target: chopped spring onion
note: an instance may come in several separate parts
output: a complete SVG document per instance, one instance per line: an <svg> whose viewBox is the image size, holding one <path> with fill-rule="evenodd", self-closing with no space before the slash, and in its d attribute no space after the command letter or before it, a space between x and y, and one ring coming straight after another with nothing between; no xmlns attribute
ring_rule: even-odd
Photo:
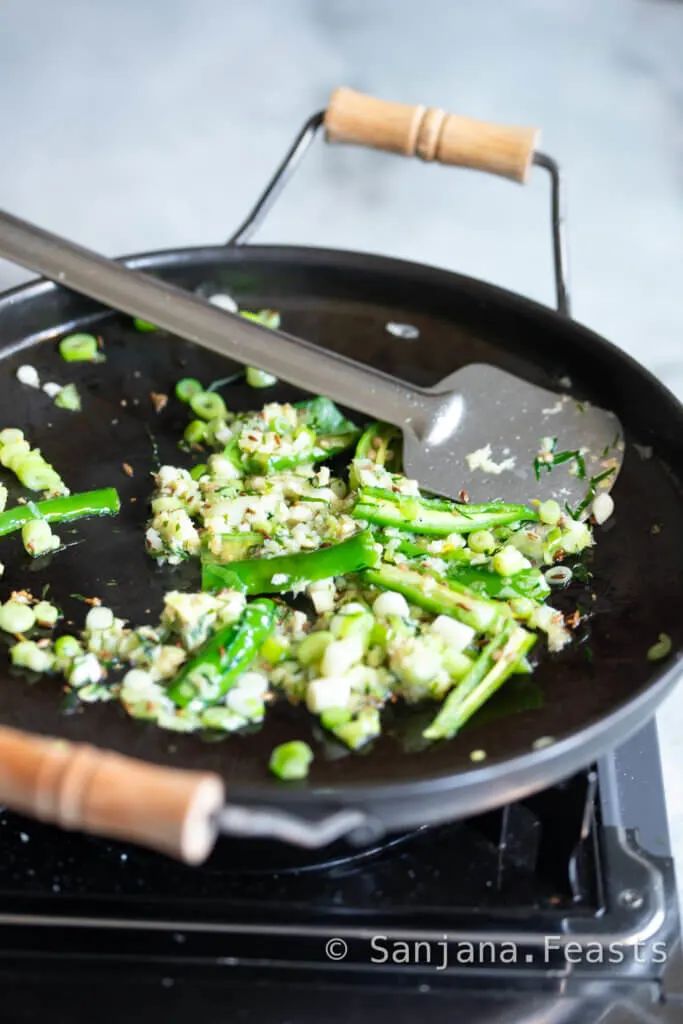
<svg viewBox="0 0 683 1024"><path fill-rule="evenodd" d="M59 408L71 411L78 412L81 410L81 397L75 384L71 383L63 387L54 398L54 404Z"/></svg>
<svg viewBox="0 0 683 1024"><path fill-rule="evenodd" d="M544 576L547 582L552 586L563 586L569 583L573 577L573 572L568 566L554 566L545 572Z"/></svg>
<svg viewBox="0 0 683 1024"><path fill-rule="evenodd" d="M57 607L49 602L43 600L37 603L33 609L36 621L39 625L46 628L50 628L54 626L60 618L60 613Z"/></svg>
<svg viewBox="0 0 683 1024"><path fill-rule="evenodd" d="M59 344L59 351L62 358L67 362L91 362L97 359L99 355L99 350L97 338L91 334L83 333L77 333L68 336L62 339Z"/></svg>
<svg viewBox="0 0 683 1024"><path fill-rule="evenodd" d="M39 449L32 449L23 436L22 432L13 428L8 428L0 432L0 464L14 472L22 485L32 490L44 490L68 494L68 490L56 471L44 458Z"/></svg>
<svg viewBox="0 0 683 1024"><path fill-rule="evenodd" d="M210 297L208 301L213 305L228 312L237 314L238 310L238 305L234 298L228 294L224 293L216 293Z"/></svg>
<svg viewBox="0 0 683 1024"><path fill-rule="evenodd" d="M85 625L86 631L91 632L111 629L114 624L114 615L111 609L103 606L96 606L91 608L86 617Z"/></svg>
<svg viewBox="0 0 683 1024"><path fill-rule="evenodd" d="M189 404L192 411L196 416L204 420L223 419L227 418L227 409L223 400L218 394L210 392L201 391L197 393L192 394L189 399Z"/></svg>
<svg viewBox="0 0 683 1024"><path fill-rule="evenodd" d="M467 543L469 548L476 554L488 553L494 550L497 546L496 541L492 533L487 530L476 530L469 535Z"/></svg>
<svg viewBox="0 0 683 1024"><path fill-rule="evenodd" d="M206 421L197 419L190 422L185 429L183 436L184 440L189 444L200 444L207 439L209 432Z"/></svg>
<svg viewBox="0 0 683 1024"><path fill-rule="evenodd" d="M25 385L38 389L40 386L40 381L38 373L35 367L28 364L24 364L17 369L16 376L19 382Z"/></svg>
<svg viewBox="0 0 683 1024"><path fill-rule="evenodd" d="M70 659L78 656L83 653L83 649L77 638L71 635L63 635L56 640L55 645L55 654L60 658Z"/></svg>
<svg viewBox="0 0 683 1024"><path fill-rule="evenodd" d="M240 315L246 319L260 324L271 329L277 330L280 325L280 316L277 311L269 310L262 310L258 312L241 311Z"/></svg>
<svg viewBox="0 0 683 1024"><path fill-rule="evenodd" d="M612 515L615 506L614 501L610 494L604 492L597 495L592 502L591 511L596 524L601 525Z"/></svg>
<svg viewBox="0 0 683 1024"><path fill-rule="evenodd" d="M647 655L648 660L654 662L665 659L671 653L672 647L672 642L671 637L666 633L659 634L658 641L649 648Z"/></svg>
<svg viewBox="0 0 683 1024"><path fill-rule="evenodd" d="M580 479L584 479L586 475L585 460L580 449L556 452L557 438L545 438L541 449L535 458L533 464L536 480L540 480L541 473L544 469L549 472L556 466L569 462L575 462L574 474Z"/></svg>
<svg viewBox="0 0 683 1024"><path fill-rule="evenodd" d="M271 374L253 367L246 367L246 380L248 385L257 389L270 387L275 385L278 381L277 377Z"/></svg>
<svg viewBox="0 0 683 1024"><path fill-rule="evenodd" d="M615 473L615 467L611 467L590 478L585 498L577 505L575 510L567 509L567 510L573 518L578 519L589 506L598 492L597 490L599 485Z"/></svg>
<svg viewBox="0 0 683 1024"><path fill-rule="evenodd" d="M375 707L364 707L355 718L348 722L339 724L331 730L337 738L341 740L349 747L354 750L360 749L370 740L378 736L381 731L381 724L379 712Z"/></svg>
<svg viewBox="0 0 683 1024"><path fill-rule="evenodd" d="M545 524L553 526L558 523L562 515L562 511L559 504L555 501L551 499L541 503L538 510L540 521Z"/></svg>
<svg viewBox="0 0 683 1024"><path fill-rule="evenodd" d="M0 433L0 447L7 445L16 443L24 440L24 434L19 428L4 428Z"/></svg>
<svg viewBox="0 0 683 1024"><path fill-rule="evenodd" d="M278 746L272 751L269 764L271 771L279 778L287 781L303 779L307 776L314 755L312 750L308 744L302 741L291 741Z"/></svg>
<svg viewBox="0 0 683 1024"><path fill-rule="evenodd" d="M183 378L175 384L175 393L177 398L184 403L189 403L193 395L201 393L204 390L202 384L196 378Z"/></svg>
<svg viewBox="0 0 683 1024"><path fill-rule="evenodd" d="M419 337L420 331L416 326L410 324L398 322L387 322L385 325L385 330L392 335L405 340L413 340Z"/></svg>
<svg viewBox="0 0 683 1024"><path fill-rule="evenodd" d="M31 629L35 624L35 614L29 605L19 601L9 600L0 607L0 628L8 633L19 634L25 633Z"/></svg>
<svg viewBox="0 0 683 1024"><path fill-rule="evenodd" d="M25 523L22 528L22 540L25 550L33 557L38 557L53 551L62 546L59 537L52 533L49 523L44 519L36 518Z"/></svg>
<svg viewBox="0 0 683 1024"><path fill-rule="evenodd" d="M54 664L54 656L46 649L41 648L33 641L24 640L12 647L10 653L12 664L18 667L41 673L50 671Z"/></svg>
<svg viewBox="0 0 683 1024"><path fill-rule="evenodd" d="M68 490L59 476L50 464L45 461L41 456L35 456L31 454L27 458L16 465L15 472L20 482L29 489L35 491L47 491L68 494Z"/></svg>
<svg viewBox="0 0 683 1024"><path fill-rule="evenodd" d="M522 571L531 568L531 564L517 548L511 545L507 545L495 554L492 561L492 565L495 572L504 577L513 576Z"/></svg>

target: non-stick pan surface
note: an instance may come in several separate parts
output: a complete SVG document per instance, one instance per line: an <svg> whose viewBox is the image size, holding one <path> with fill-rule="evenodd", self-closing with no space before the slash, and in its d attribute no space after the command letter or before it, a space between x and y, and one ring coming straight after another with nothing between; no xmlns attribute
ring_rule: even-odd
<svg viewBox="0 0 683 1024"><path fill-rule="evenodd" d="M0 721L24 729L87 741L161 763L216 770L228 780L231 796L241 800L364 804L398 824L460 814L564 776L627 736L651 714L675 680L678 653L683 646L683 410L666 389L616 348L549 310L477 281L422 266L355 254L289 248L247 247L192 250L136 258L131 263L188 288L232 292L243 308L281 310L283 329L422 385L430 385L470 361L488 361L548 387L569 376L573 393L613 409L628 429L625 465L614 492L617 513L598 533L588 581L560 595L565 610L579 605L588 618L568 652L543 658L533 677L516 677L453 741L424 748L419 739L425 716L398 710L389 716L385 736L360 755L346 755L321 737L308 714L281 703L272 708L260 730L216 741L166 732L128 718L118 705L94 705L65 714L59 681L47 677L32 684L0 667ZM191 464L175 447L187 412L173 397L160 415L154 411L149 392L172 394L175 380L189 374L205 382L228 375L233 364L165 335L138 333L129 321L49 284L38 283L0 297L0 426L20 425L75 490L115 485L123 498L120 517L62 527L60 535L73 545L42 565L25 557L17 537L2 540L0 556L6 567L2 593L29 585L35 594L49 583L49 595L79 627L87 609L73 594L100 596L117 614L138 623L156 620L165 590L199 584L189 569L158 569L143 551L143 529L155 460ZM268 776L267 761L273 745L291 738L312 738L318 752L308 781L288 787ZM76 381L85 399L79 415L56 409L46 394L21 386L13 373L23 361L35 364L43 380ZM54 342L65 329L94 328L105 340L106 362L92 366L67 365L59 359ZM258 393L237 382L222 391L229 408L251 409L267 398L290 398L291 388ZM665 665L652 665L645 655L662 631L673 637L673 654ZM417 340L403 340L385 330L388 321L411 323L420 330ZM487 752L484 765L474 765L469 755L475 748ZM540 738L555 741L538 750Z"/></svg>

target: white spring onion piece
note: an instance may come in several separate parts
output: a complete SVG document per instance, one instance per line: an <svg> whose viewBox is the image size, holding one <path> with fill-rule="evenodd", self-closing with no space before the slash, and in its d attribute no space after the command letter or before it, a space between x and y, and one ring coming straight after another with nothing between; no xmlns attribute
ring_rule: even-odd
<svg viewBox="0 0 683 1024"><path fill-rule="evenodd" d="M155 691L159 689L149 672L135 668L128 671L123 678L122 684L132 697L134 693L142 698L151 690Z"/></svg>
<svg viewBox="0 0 683 1024"><path fill-rule="evenodd" d="M559 651L570 642L571 636L564 624L563 616L555 609L548 605L542 605L537 607L529 618L529 623L532 628L540 629L546 633L548 640L548 647L551 652Z"/></svg>
<svg viewBox="0 0 683 1024"><path fill-rule="evenodd" d="M92 607L86 616L85 625L86 630L90 632L110 629L114 623L114 615L112 610L104 606Z"/></svg>
<svg viewBox="0 0 683 1024"><path fill-rule="evenodd" d="M278 381L277 377L267 372L254 367L247 367L246 372L246 381L249 386L255 388L265 388L274 386Z"/></svg>
<svg viewBox="0 0 683 1024"><path fill-rule="evenodd" d="M336 591L335 592L334 578L318 580L309 585L308 592L317 614L333 611Z"/></svg>
<svg viewBox="0 0 683 1024"><path fill-rule="evenodd" d="M88 653L84 655L74 658L71 669L68 675L68 681L71 686L75 688L91 683L96 683L100 681L103 675L103 668L94 653Z"/></svg>
<svg viewBox="0 0 683 1024"><path fill-rule="evenodd" d="M229 294L221 293L216 293L208 299L210 303L217 307L234 314L238 313L239 309L237 302Z"/></svg>
<svg viewBox="0 0 683 1024"><path fill-rule="evenodd" d="M35 616L33 611L27 604L17 601L9 600L0 607L0 629L13 634L25 633L32 628L35 623Z"/></svg>
<svg viewBox="0 0 683 1024"><path fill-rule="evenodd" d="M314 679L308 685L306 692L306 701L308 709L313 713L318 713L331 708L342 708L347 706L350 700L351 692L350 680L343 675Z"/></svg>
<svg viewBox="0 0 683 1024"><path fill-rule="evenodd" d="M397 322L387 322L385 326L386 331L393 336L407 340L413 340L419 337L420 331L416 326L410 324Z"/></svg>
<svg viewBox="0 0 683 1024"><path fill-rule="evenodd" d="M326 677L342 676L355 664L362 658L364 652L362 640L357 636L352 636L341 640L336 640L329 643L322 657L320 670L322 675Z"/></svg>
<svg viewBox="0 0 683 1024"><path fill-rule="evenodd" d="M269 688L269 680L264 674L254 671L247 671L238 678L235 685L235 689L246 695L253 697L263 697L267 692Z"/></svg>
<svg viewBox="0 0 683 1024"><path fill-rule="evenodd" d="M591 510L593 518L598 525L602 525L612 515L615 506L614 501L610 494L606 493L602 493L597 495L593 501Z"/></svg>
<svg viewBox="0 0 683 1024"><path fill-rule="evenodd" d="M39 648L35 642L24 640L10 648L10 656L13 665L39 673L50 671L54 665L54 657L48 650Z"/></svg>
<svg viewBox="0 0 683 1024"><path fill-rule="evenodd" d="M573 575L572 570L566 566L554 566L545 572L544 576L547 582L552 586L563 586L569 583Z"/></svg>
<svg viewBox="0 0 683 1024"><path fill-rule="evenodd" d="M251 695L240 688L233 688L228 693L226 697L226 705L232 711L243 718L252 721L257 721L262 719L264 714L264 707L263 702L259 697Z"/></svg>
<svg viewBox="0 0 683 1024"><path fill-rule="evenodd" d="M24 364L19 367L16 372L16 376L20 383L38 389L40 386L40 381L38 373L35 367L29 364Z"/></svg>
<svg viewBox="0 0 683 1024"><path fill-rule="evenodd" d="M392 669L399 677L412 686L420 686L430 682L436 677L443 667L442 659L438 652L428 647L420 641L416 641L414 649L401 653L396 657L392 657L390 663Z"/></svg>
<svg viewBox="0 0 683 1024"><path fill-rule="evenodd" d="M54 399L62 390L62 386L54 382L46 382L42 387L43 392L45 392L49 397Z"/></svg>
<svg viewBox="0 0 683 1024"><path fill-rule="evenodd" d="M462 652L473 640L476 634L474 628L466 625L447 615L439 615L432 624L431 630L443 639L451 650Z"/></svg>
<svg viewBox="0 0 683 1024"><path fill-rule="evenodd" d="M548 736L544 736L535 740L532 744L532 748L535 750L539 750L552 745L555 742L553 737Z"/></svg>
<svg viewBox="0 0 683 1024"><path fill-rule="evenodd" d="M46 601L42 600L35 605L33 610L37 623L41 626L48 628L54 627L60 616L59 610L53 605Z"/></svg>
<svg viewBox="0 0 683 1024"><path fill-rule="evenodd" d="M42 519L34 519L25 523L22 528L22 541L27 552L33 557L48 553L57 549L61 544L59 537L52 533L49 523Z"/></svg>
<svg viewBox="0 0 683 1024"><path fill-rule="evenodd" d="M390 591L385 591L377 597L372 606L374 614L380 617L387 618L391 616L395 616L404 618L409 617L410 612L408 604L404 596L398 593Z"/></svg>
<svg viewBox="0 0 683 1024"><path fill-rule="evenodd" d="M248 723L242 716L232 711L228 707L222 706L211 706L203 711L201 718L201 724L206 727L214 729L219 729L226 732L234 732L244 727Z"/></svg>
<svg viewBox="0 0 683 1024"><path fill-rule="evenodd" d="M494 570L501 576L511 576L523 570L531 567L531 562L520 553L516 548L511 545L507 545L494 555L492 562Z"/></svg>
<svg viewBox="0 0 683 1024"><path fill-rule="evenodd" d="M339 610L339 614L343 616L346 615L356 615L361 614L367 611L367 607L362 603L355 601L351 601L344 605Z"/></svg>

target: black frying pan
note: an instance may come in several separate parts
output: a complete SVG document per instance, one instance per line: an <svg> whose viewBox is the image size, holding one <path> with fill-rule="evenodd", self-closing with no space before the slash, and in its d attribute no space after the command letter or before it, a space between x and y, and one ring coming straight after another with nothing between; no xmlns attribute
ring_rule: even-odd
<svg viewBox="0 0 683 1024"><path fill-rule="evenodd" d="M359 809L373 828L392 829L470 814L547 785L591 762L600 752L623 741L650 717L676 680L683 641L683 491L683 407L649 373L617 348L560 314L482 282L429 267L360 254L285 247L234 246L159 253L126 260L127 265L203 293L229 291L244 308L278 308L283 330L427 387L469 362L490 362L542 386L555 387L568 375L574 394L614 410L627 429L626 459L614 491L616 514L598 534L587 584L575 584L560 597L565 608L581 606L591 614L573 646L559 655L544 656L532 677L515 677L453 741L423 748L420 714L399 708L388 713L385 735L362 754L344 756L324 739L307 713L283 703L273 706L259 731L210 743L196 736L175 735L128 718L118 705L96 705L65 714L58 682L46 678L32 685L2 669L0 722L28 731L82 740L161 764L215 771L226 779L231 803L273 809L273 833L281 811L313 821L341 808ZM182 462L175 443L185 421L185 410L172 400L160 415L153 412L149 391L172 393L174 381L187 374L206 381L229 374L230 363L166 335L140 334L127 319L50 283L38 282L0 296L0 403L3 425L20 425L76 490L116 484L124 502L119 520L88 521L59 532L75 544L46 565L31 562L11 540L2 543L3 592L30 584L36 594L48 582L51 596L79 624L85 609L71 594L98 594L120 614L137 622L156 620L165 590L199 585L192 570L156 569L143 550L142 533L156 448L161 461ZM56 410L47 395L20 387L13 374L20 362L33 362L43 379L66 379L52 339L78 328L97 331L105 340L107 363L67 368L86 400L79 416ZM317 753L309 779L299 784L282 784L268 774L267 761L273 746L290 738L313 738ZM229 408L248 409L262 396L237 381L223 391ZM663 664L648 663L647 652L662 631L673 637L673 653ZM419 340L400 340L385 330L388 321L408 322L419 329ZM485 750L486 761L474 765L470 756L473 749ZM295 393L280 386L272 397L283 401ZM133 479L123 473L123 461L135 468Z"/></svg>

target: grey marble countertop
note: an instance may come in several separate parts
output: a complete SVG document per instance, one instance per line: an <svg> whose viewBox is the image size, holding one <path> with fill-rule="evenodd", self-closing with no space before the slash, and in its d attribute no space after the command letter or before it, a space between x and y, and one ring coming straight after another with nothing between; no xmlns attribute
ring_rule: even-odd
<svg viewBox="0 0 683 1024"><path fill-rule="evenodd" d="M212 0L123 0L95 3L90 0L6 0L0 7L0 205L110 254L220 241L238 224L304 118L324 105L332 88L343 83L387 98L444 107L478 118L542 126L543 148L560 159L570 186L569 231L575 316L637 357L683 398L683 4L665 0L481 0L477 4L436 0L255 0L250 4ZM545 180L537 174L525 190L503 181L359 151L317 147L266 224L262 239L370 250L458 269L545 301L552 301ZM680 873L683 879L683 693L679 686L659 715L668 804ZM0 289L26 278L24 273L0 261Z"/></svg>

